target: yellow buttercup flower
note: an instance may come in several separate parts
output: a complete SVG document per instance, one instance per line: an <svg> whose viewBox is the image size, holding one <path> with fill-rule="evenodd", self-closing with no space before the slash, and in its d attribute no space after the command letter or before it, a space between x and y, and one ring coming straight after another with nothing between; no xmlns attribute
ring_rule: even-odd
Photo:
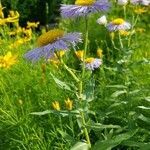
<svg viewBox="0 0 150 150"><path fill-rule="evenodd" d="M78 59L83 60L84 51L82 50L77 50L79 51L75 51L75 53L78 58Z"/></svg>
<svg viewBox="0 0 150 150"><path fill-rule="evenodd" d="M124 23L125 22L122 18L118 18L114 20L113 19L112 24L116 25L120 25Z"/></svg>
<svg viewBox="0 0 150 150"><path fill-rule="evenodd" d="M85 6L89 6L95 3L95 0L76 0L75 3L77 5Z"/></svg>
<svg viewBox="0 0 150 150"><path fill-rule="evenodd" d="M97 50L97 56L100 58L102 58L103 54L103 50L99 48Z"/></svg>
<svg viewBox="0 0 150 150"><path fill-rule="evenodd" d="M59 111L60 109L60 105L58 101L54 101L53 103L52 101L52 105L53 109Z"/></svg>
<svg viewBox="0 0 150 150"><path fill-rule="evenodd" d="M7 53L5 56L0 56L0 68L10 68L10 66L11 66L17 62L16 58L17 60L17 56L15 54L14 57L10 51L8 52Z"/></svg>
<svg viewBox="0 0 150 150"><path fill-rule="evenodd" d="M69 99L65 100L65 104L67 109L70 110L72 110L73 106L73 101L68 98Z"/></svg>
<svg viewBox="0 0 150 150"><path fill-rule="evenodd" d="M59 29L54 29L52 30L51 30L43 34L38 38L37 42L39 46L44 46L50 43L52 43L58 39L59 38L63 37L64 33L64 31Z"/></svg>

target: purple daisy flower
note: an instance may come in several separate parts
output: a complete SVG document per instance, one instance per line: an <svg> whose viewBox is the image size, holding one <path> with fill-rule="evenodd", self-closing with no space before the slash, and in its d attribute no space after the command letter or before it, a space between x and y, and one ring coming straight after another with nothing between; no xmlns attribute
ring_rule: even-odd
<svg viewBox="0 0 150 150"><path fill-rule="evenodd" d="M68 5L62 4L60 9L61 11L61 16L65 18L70 18L74 17L87 16L89 14L101 11L107 11L109 9L110 5L111 4L107 1L109 0L96 0L98 1L92 0L76 0L75 4L73 5Z"/></svg>
<svg viewBox="0 0 150 150"><path fill-rule="evenodd" d="M102 60L97 58L91 58L93 57L90 58L86 58L85 61L85 65L86 69L94 71L92 70L94 70L98 68L99 68L102 63Z"/></svg>
<svg viewBox="0 0 150 150"><path fill-rule="evenodd" d="M38 60L43 57L43 58L47 59L54 56L54 52L57 51L64 50L68 50L72 45L73 49L77 44L78 42L82 42L81 35L81 33L75 32L70 33L66 34L62 30L58 29L53 29L55 30L50 30L50 31L45 33L39 37L37 41L39 46L39 47L34 49L30 51L25 54L25 58L26 58L34 62Z"/></svg>
<svg viewBox="0 0 150 150"><path fill-rule="evenodd" d="M125 21L121 18L118 18L114 20L107 25L107 29L112 32L112 31L125 30L129 30L131 28L131 24Z"/></svg>
<svg viewBox="0 0 150 150"><path fill-rule="evenodd" d="M130 0L131 4L137 5L140 4L146 6L148 6L150 3L150 1L148 0Z"/></svg>

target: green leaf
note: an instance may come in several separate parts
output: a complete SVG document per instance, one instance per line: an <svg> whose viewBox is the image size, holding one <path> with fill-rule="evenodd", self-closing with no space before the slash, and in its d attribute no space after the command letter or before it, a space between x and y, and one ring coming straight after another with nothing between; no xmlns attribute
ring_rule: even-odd
<svg viewBox="0 0 150 150"><path fill-rule="evenodd" d="M117 135L111 139L106 140L104 141L100 141L96 142L96 143L93 148L93 150L110 150L120 144L122 144L120 143L131 138L137 131L137 130L133 131L132 131L118 135Z"/></svg>
<svg viewBox="0 0 150 150"><path fill-rule="evenodd" d="M144 100L148 101L149 103L150 101L150 97L145 97Z"/></svg>
<svg viewBox="0 0 150 150"><path fill-rule="evenodd" d="M88 125L86 126L93 129L100 129L113 128L120 128L120 126L116 125L110 125L112 124L108 125L104 125L99 123L94 123L96 124Z"/></svg>
<svg viewBox="0 0 150 150"><path fill-rule="evenodd" d="M95 84L94 80L90 80L85 90L86 101L90 102L94 100L94 90Z"/></svg>
<svg viewBox="0 0 150 150"><path fill-rule="evenodd" d="M125 90L120 90L122 91L117 91L112 94L111 97L115 98L123 94L127 93L127 91Z"/></svg>
<svg viewBox="0 0 150 150"><path fill-rule="evenodd" d="M130 91L129 94L130 95L135 94L140 92L141 91L137 89L137 90Z"/></svg>
<svg viewBox="0 0 150 150"><path fill-rule="evenodd" d="M138 108L146 110L150 110L150 107L141 106L137 106Z"/></svg>
<svg viewBox="0 0 150 150"><path fill-rule="evenodd" d="M64 89L70 91L71 91L71 88L64 82L55 77L54 76L51 72L50 74L59 88Z"/></svg>
<svg viewBox="0 0 150 150"><path fill-rule="evenodd" d="M83 142L78 142L70 149L73 150L88 150L89 149L89 145Z"/></svg>
<svg viewBox="0 0 150 150"><path fill-rule="evenodd" d="M139 150L149 150L150 146L150 143L145 143L137 142L129 140L125 141L121 144L129 147L138 147Z"/></svg>
<svg viewBox="0 0 150 150"><path fill-rule="evenodd" d="M45 110L47 111L39 112L34 112L29 114L35 115L39 115L39 116L48 114L53 113L55 112L51 110Z"/></svg>
<svg viewBox="0 0 150 150"><path fill-rule="evenodd" d="M112 88L125 89L127 89L127 86L121 85L109 85L105 87Z"/></svg>
<svg viewBox="0 0 150 150"><path fill-rule="evenodd" d="M146 117L145 116L141 114L138 118L139 119L149 124L150 124L150 118Z"/></svg>
<svg viewBox="0 0 150 150"><path fill-rule="evenodd" d="M38 116L50 114L51 113L59 115L62 115L64 117L70 115L78 115L79 113L80 112L76 110L70 111L64 111L50 110L45 110L47 111L37 112L33 112L29 114L36 115L40 115Z"/></svg>

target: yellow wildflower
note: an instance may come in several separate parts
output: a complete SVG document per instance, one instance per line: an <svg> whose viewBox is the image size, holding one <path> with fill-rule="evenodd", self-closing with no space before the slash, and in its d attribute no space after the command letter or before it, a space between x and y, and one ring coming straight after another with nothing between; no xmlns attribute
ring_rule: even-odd
<svg viewBox="0 0 150 150"><path fill-rule="evenodd" d="M75 3L77 5L85 6L89 6L93 4L95 1L96 0L76 0Z"/></svg>
<svg viewBox="0 0 150 150"><path fill-rule="evenodd" d="M124 36L128 36L130 33L130 32L123 30L119 30L120 35Z"/></svg>
<svg viewBox="0 0 150 150"><path fill-rule="evenodd" d="M4 16L3 9L6 7L2 7L1 0L0 2L0 18L2 18L3 20Z"/></svg>
<svg viewBox="0 0 150 150"><path fill-rule="evenodd" d="M96 59L92 57L88 57L90 58L86 58L85 61L87 63L91 63Z"/></svg>
<svg viewBox="0 0 150 150"><path fill-rule="evenodd" d="M37 28L39 24L39 22L29 22L28 20L27 24L27 28Z"/></svg>
<svg viewBox="0 0 150 150"><path fill-rule="evenodd" d="M137 8L139 9L135 9L134 12L137 14L141 14L147 12L146 8Z"/></svg>
<svg viewBox="0 0 150 150"><path fill-rule="evenodd" d="M78 58L78 59L83 60L84 51L82 50L77 50L79 51L75 51L75 53Z"/></svg>
<svg viewBox="0 0 150 150"><path fill-rule="evenodd" d="M69 99L65 100L65 104L67 109L70 110L72 110L73 106L73 101L68 98Z"/></svg>
<svg viewBox="0 0 150 150"><path fill-rule="evenodd" d="M102 58L103 54L103 50L99 48L97 50L97 56L100 58Z"/></svg>
<svg viewBox="0 0 150 150"><path fill-rule="evenodd" d="M144 28L138 28L137 27L136 32L142 33L146 31Z"/></svg>
<svg viewBox="0 0 150 150"><path fill-rule="evenodd" d="M15 55L13 56L11 52L10 51L8 52L7 53L5 56L0 56L0 68L10 68L10 66L11 66L17 62L16 58L18 57Z"/></svg>
<svg viewBox="0 0 150 150"><path fill-rule="evenodd" d="M54 101L53 103L52 101L52 105L53 109L59 111L60 109L60 105L58 101Z"/></svg>
<svg viewBox="0 0 150 150"><path fill-rule="evenodd" d="M57 51L55 55L57 57L62 58L65 54L66 51L64 50L59 50L61 51Z"/></svg>
<svg viewBox="0 0 150 150"><path fill-rule="evenodd" d="M5 25L7 21L6 19L1 19L0 17L0 25Z"/></svg>
<svg viewBox="0 0 150 150"><path fill-rule="evenodd" d="M26 35L25 36L29 38L32 37L32 29L30 28L31 29L27 29L23 28L22 32Z"/></svg>

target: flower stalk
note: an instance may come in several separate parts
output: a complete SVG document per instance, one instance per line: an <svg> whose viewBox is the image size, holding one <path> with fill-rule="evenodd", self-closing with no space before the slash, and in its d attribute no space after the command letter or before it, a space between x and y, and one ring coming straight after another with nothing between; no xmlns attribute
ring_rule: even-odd
<svg viewBox="0 0 150 150"><path fill-rule="evenodd" d="M83 60L82 71L81 78L79 84L79 95L80 103L83 99L82 100L83 90L83 82L85 74L85 60L88 47L88 19L86 15L85 20L85 43L83 56ZM91 149L91 144L89 136L88 131L85 125L86 125L85 116L83 112L81 112L80 115L82 120L82 124L84 128L84 132L87 143Z"/></svg>

